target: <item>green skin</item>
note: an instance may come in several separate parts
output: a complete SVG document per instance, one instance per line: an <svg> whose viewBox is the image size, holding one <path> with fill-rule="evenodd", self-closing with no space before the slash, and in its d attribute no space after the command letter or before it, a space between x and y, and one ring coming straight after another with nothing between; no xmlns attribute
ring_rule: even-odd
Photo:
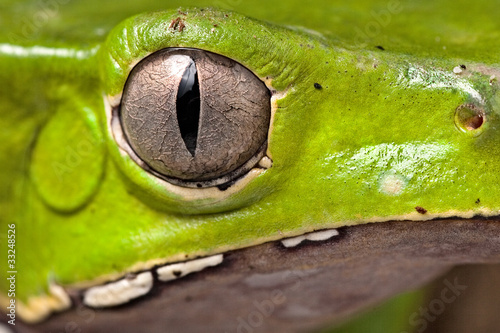
<svg viewBox="0 0 500 333"><path fill-rule="evenodd" d="M245 2L215 4L274 22L306 26L322 33L260 21L230 11L185 9L141 14L117 23L134 13L161 8L153 2L114 10L110 4L98 2L104 15L92 16L90 2L60 5L61 15L39 28L14 23L19 9L1 19L8 30L0 31L0 84L0 111L0 167L2 238L7 237L7 224L16 224L17 297L22 302L45 293L51 281L68 287L111 279L147 266L148 261L174 262L223 252L320 229L395 219L413 220L449 216L496 215L500 209L500 187L486 184L499 184L500 146L500 86L491 76L499 77L500 26L493 14L499 3L467 9L467 15L475 20L461 20L460 6L444 1L435 8L446 8L452 28L449 32L436 16L410 30L411 23L419 23L430 4L415 9L411 3L368 2L351 8L340 6L320 9L302 8L306 2L287 3L298 10L287 16L281 3L275 6ZM120 151L108 128L105 103L121 93L132 66L152 52L169 47L191 47L212 51L240 62L284 97L278 99L268 143L268 153L274 164L240 189L202 199L184 198L158 183ZM486 121L480 129L472 131L459 130L454 115L458 106L471 103L484 111ZM393 178L402 187L395 193L388 192L386 183ZM0 290L7 295L6 270L1 270ZM171 20L181 17L185 28L169 28ZM374 22L378 24L379 34L361 33ZM451 70L463 63L469 69L458 76ZM415 206L425 207L427 214L416 213ZM382 12L387 21L377 21ZM35 7L25 6L31 14ZM385 51L374 46L383 44Z"/></svg>

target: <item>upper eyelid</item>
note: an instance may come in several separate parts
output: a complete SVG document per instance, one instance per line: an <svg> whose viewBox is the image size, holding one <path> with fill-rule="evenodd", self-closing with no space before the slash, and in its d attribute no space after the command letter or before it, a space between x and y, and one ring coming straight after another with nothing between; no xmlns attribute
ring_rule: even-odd
<svg viewBox="0 0 500 333"><path fill-rule="evenodd" d="M224 14L224 12L212 11L213 17L206 15L201 15L199 10L183 11L188 13L186 17L182 17L185 21L185 29L181 32L168 30L169 23L180 15L177 10L150 14L143 14L132 17L118 24L109 34L106 41L98 51L99 70L106 96L115 96L121 93L128 75L135 65L149 55L164 48L177 47L187 47L201 49L219 54L235 60L251 70L260 78L273 78L273 87L278 91L286 89L294 79L310 69L299 61L301 46L306 44L311 45L316 43L320 50L320 41L300 35L290 39L281 34L294 33L283 28L275 28L270 24L251 19L236 13ZM212 26L217 22L217 31L223 32L225 38L221 38L216 32L211 33ZM245 24L245 29L241 30L241 24Z"/></svg>

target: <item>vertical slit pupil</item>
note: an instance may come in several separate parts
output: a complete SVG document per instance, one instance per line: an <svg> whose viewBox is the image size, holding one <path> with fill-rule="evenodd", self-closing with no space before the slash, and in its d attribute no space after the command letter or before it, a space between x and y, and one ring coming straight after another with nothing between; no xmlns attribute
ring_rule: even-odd
<svg viewBox="0 0 500 333"><path fill-rule="evenodd" d="M176 104L177 117L180 133L187 149L194 158L197 143L199 119L200 117L200 95L198 77L195 63L191 58L191 62L184 72L178 88Z"/></svg>

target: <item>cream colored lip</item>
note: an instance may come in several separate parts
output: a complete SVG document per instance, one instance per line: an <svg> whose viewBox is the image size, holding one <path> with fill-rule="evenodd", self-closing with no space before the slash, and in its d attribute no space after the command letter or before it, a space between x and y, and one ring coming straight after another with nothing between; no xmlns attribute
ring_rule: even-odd
<svg viewBox="0 0 500 333"><path fill-rule="evenodd" d="M324 230L308 233L298 236L281 240L281 242L285 247L289 248L294 247L307 240L312 241L322 241L330 239L332 237L339 235L338 229L327 229Z"/></svg>
<svg viewBox="0 0 500 333"><path fill-rule="evenodd" d="M98 308L118 306L145 295L152 289L154 281L154 276L153 271L155 271L159 281L165 282L178 279L192 273L200 271L206 268L219 265L223 260L223 253L210 256L191 260L184 262L169 264L158 267L154 266L146 271L139 272L135 274L125 273L117 280L88 288L83 290L72 287L67 288L71 294L81 295L83 299L83 304L90 307ZM22 320L28 323L37 323L44 320L54 313L63 311L70 308L72 304L71 298L66 290L59 285L51 283L47 294L29 298L27 302L16 301L17 313ZM3 306L10 302L2 297L0 302Z"/></svg>
<svg viewBox="0 0 500 333"><path fill-rule="evenodd" d="M17 315L24 321L28 323L35 323L43 321L53 313L60 312L70 308L72 304L70 297L62 287L54 283L49 285L49 290L48 294L29 298L26 303L16 300ZM2 295L1 296L0 303L3 305L10 301Z"/></svg>
<svg viewBox="0 0 500 333"><path fill-rule="evenodd" d="M83 303L87 306L100 308L118 306L145 295L150 292L153 286L154 278L151 270L137 274L126 276L119 280L106 284L89 288L83 292ZM171 264L152 269L155 270L159 281L165 282L181 278L191 273L197 272L209 267L218 266L223 260L223 254L218 254L211 256L192 260L185 262Z"/></svg>
<svg viewBox="0 0 500 333"><path fill-rule="evenodd" d="M153 275L150 271L146 271L133 276L134 277L127 276L117 281L107 284L90 288L83 293L83 302L86 306L93 307L110 307L124 304L132 300L140 297L148 293L153 288Z"/></svg>
<svg viewBox="0 0 500 333"><path fill-rule="evenodd" d="M338 230L332 228L343 226L349 226L368 223L390 221L400 221L404 220L419 221L450 217L469 218L476 216L494 216L499 215L500 211L487 209L464 211L451 211L439 213L426 212L425 214L416 211L408 214L385 217L375 217L364 219L345 221L341 223L328 221L321 225L316 225L314 229L308 228L284 235L279 233L265 240L260 239L243 247L261 244L266 242L280 240L286 237L291 237L284 240L284 247L287 242L292 246L297 245L304 240L325 240L336 235ZM181 277L193 272L199 271L207 267L218 265L222 260L223 254L207 254L209 256L188 261L166 264L167 260L159 258L137 264L119 275L107 276L102 276L94 280L81 283L66 287L67 290L76 291L81 294L95 286L115 283L125 278L131 272L138 272L132 274L140 274L147 271L151 272L153 269L162 270L156 274L168 281L174 276ZM48 294L29 298L27 302L16 301L17 313L22 320L29 323L36 323L42 321L53 313L65 310L71 307L71 301L65 289L58 285L50 284ZM7 306L10 300L3 295L0 295L0 306ZM219 251L224 252L236 249L231 247L227 247ZM314 232L320 228L329 229ZM176 258L169 258L168 261L172 262ZM146 282L144 289L149 290ZM182 260L179 255L176 260Z"/></svg>

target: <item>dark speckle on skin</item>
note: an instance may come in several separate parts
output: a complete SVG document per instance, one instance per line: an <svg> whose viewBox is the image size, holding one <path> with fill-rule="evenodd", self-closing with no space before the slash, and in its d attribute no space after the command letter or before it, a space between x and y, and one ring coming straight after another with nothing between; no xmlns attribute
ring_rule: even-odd
<svg viewBox="0 0 500 333"><path fill-rule="evenodd" d="M175 31L175 27L176 28L179 21L180 21L180 17L175 18L177 19L172 19L172 20L168 28L171 29L169 28L174 28Z"/></svg>
<svg viewBox="0 0 500 333"><path fill-rule="evenodd" d="M136 274L130 273L129 273L125 275L125 279L130 280L134 280L136 278Z"/></svg>
<svg viewBox="0 0 500 333"><path fill-rule="evenodd" d="M385 49L385 48L379 45L375 47L378 49L384 51Z"/></svg>
<svg viewBox="0 0 500 333"><path fill-rule="evenodd" d="M181 32L183 31L185 26L183 22L181 21L179 22L178 31Z"/></svg>
<svg viewBox="0 0 500 333"><path fill-rule="evenodd" d="M480 202L480 198L479 198L474 202L477 204L481 203Z"/></svg>
<svg viewBox="0 0 500 333"><path fill-rule="evenodd" d="M461 69L466 70L466 65L462 64L460 66Z"/></svg>
<svg viewBox="0 0 500 333"><path fill-rule="evenodd" d="M322 89L322 86L318 83L314 83L314 88L320 90Z"/></svg>
<svg viewBox="0 0 500 333"><path fill-rule="evenodd" d="M180 271L174 271L171 273L177 277L178 277L183 273Z"/></svg>
<svg viewBox="0 0 500 333"><path fill-rule="evenodd" d="M428 211L424 208L420 206L416 206L415 209L418 213L422 214L426 214L427 212Z"/></svg>
<svg viewBox="0 0 500 333"><path fill-rule="evenodd" d="M180 32L182 32L185 27L185 25L181 19L182 18L178 17L174 19L173 19L170 24L168 28L174 30L174 31L176 30Z"/></svg>

